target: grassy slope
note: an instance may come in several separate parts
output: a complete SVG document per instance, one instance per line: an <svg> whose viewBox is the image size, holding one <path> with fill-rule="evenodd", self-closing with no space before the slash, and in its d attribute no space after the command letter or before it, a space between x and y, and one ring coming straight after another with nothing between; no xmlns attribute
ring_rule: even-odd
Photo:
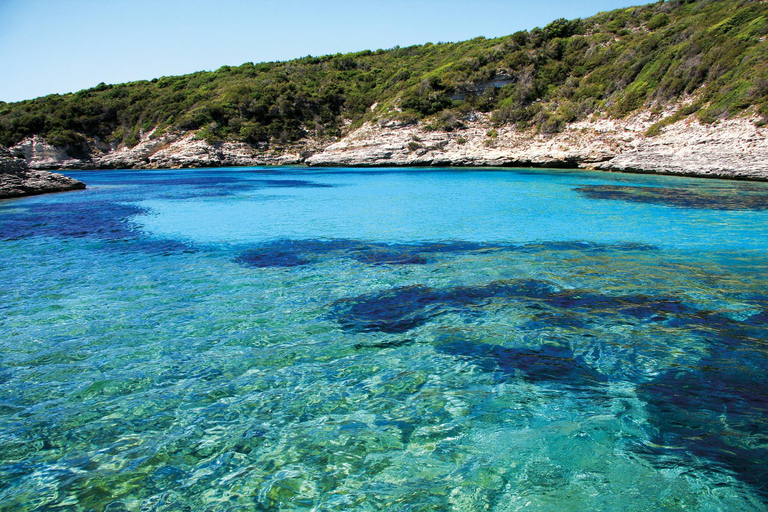
<svg viewBox="0 0 768 512"><path fill-rule="evenodd" d="M671 0L599 14L584 20L558 20L547 26L495 39L478 38L469 41L297 59L289 62L225 66L216 71L116 85L102 85L72 94L50 96L11 104L0 103L0 144L10 146L35 133L75 154L87 153L89 140L135 145L140 135L158 125L161 130L195 130L208 141L235 140L278 145L306 137L339 137L345 119L355 124L379 118L396 118L405 123L426 117L434 129L462 129L461 119L471 110L492 112L495 123L512 123L549 133L595 112L619 118L642 108L660 108L688 98L693 100L678 116L696 114L704 123L737 115L750 108L768 120L768 3L755 0ZM508 81L504 87L483 87L492 80Z"/></svg>

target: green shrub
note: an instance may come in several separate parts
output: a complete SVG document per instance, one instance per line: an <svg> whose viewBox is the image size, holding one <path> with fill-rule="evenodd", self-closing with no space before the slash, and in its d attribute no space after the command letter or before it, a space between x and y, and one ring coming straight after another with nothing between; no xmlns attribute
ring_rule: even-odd
<svg viewBox="0 0 768 512"><path fill-rule="evenodd" d="M668 25L670 20L669 16L665 13L659 13L651 18L648 22L647 26L649 30L656 30L663 27Z"/></svg>
<svg viewBox="0 0 768 512"><path fill-rule="evenodd" d="M66 153L73 157L78 158L86 156L88 153L87 139L81 134L72 130L65 129L51 132L46 136L46 141L55 146L65 149Z"/></svg>
<svg viewBox="0 0 768 512"><path fill-rule="evenodd" d="M662 133L662 124L661 122L657 122L652 125L646 130L645 135L648 137L654 137Z"/></svg>
<svg viewBox="0 0 768 512"><path fill-rule="evenodd" d="M109 86L104 84L73 94L53 95L22 102L0 104L0 145L12 146L26 137L37 134L71 148L85 148L84 143L97 138L131 145L138 143L138 134L159 126L172 131L201 131L201 137L212 140L239 140L261 144L285 144L307 136L332 137L379 117L405 126L426 118L425 130L455 131L465 128L461 120L473 111L487 112L496 126L511 124L549 134L591 114L624 116L653 105L670 106L693 94L702 99L695 112L702 121L711 122L751 109L768 118L768 41L762 40L768 33L768 3L746 0L668 1L598 14L585 20L556 20L546 26L494 39L477 38L470 41L296 59L292 61L224 66L220 70ZM507 85L492 84L500 75L510 77Z"/></svg>
<svg viewBox="0 0 768 512"><path fill-rule="evenodd" d="M417 142L413 141L410 141L407 145L409 152L412 152L417 150L423 148L423 146Z"/></svg>

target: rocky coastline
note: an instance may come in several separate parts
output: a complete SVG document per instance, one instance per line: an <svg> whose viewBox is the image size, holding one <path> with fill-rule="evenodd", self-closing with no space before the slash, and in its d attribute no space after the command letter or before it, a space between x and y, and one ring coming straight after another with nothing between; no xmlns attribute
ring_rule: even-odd
<svg viewBox="0 0 768 512"><path fill-rule="evenodd" d="M4 199L49 193L85 189L86 185L79 181L60 174L37 169L30 169L24 159L14 157L7 149L0 147L0 199Z"/></svg>
<svg viewBox="0 0 768 512"><path fill-rule="evenodd" d="M642 112L624 119L595 118L570 124L557 134L542 134L509 127L494 127L487 116L477 112L463 120L464 128L451 131L429 131L424 123L402 125L395 120L367 123L349 132L337 142L308 139L277 149L237 142L209 143L192 133L168 133L155 137L153 132L144 134L139 144L130 148L93 147L89 157L78 159L36 137L26 139L11 149L14 154L22 156L32 170L70 169L159 168L296 165L345 167L425 167L523 167L582 168L607 171L666 174L717 178L768 181L768 127L757 127L753 119L743 117L706 125L693 118L684 119L663 128L654 137L646 134L660 117L650 112Z"/></svg>

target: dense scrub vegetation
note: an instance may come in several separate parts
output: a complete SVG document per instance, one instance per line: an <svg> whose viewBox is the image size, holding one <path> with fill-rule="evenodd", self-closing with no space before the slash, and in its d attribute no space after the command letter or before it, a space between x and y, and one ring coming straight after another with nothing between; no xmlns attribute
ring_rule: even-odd
<svg viewBox="0 0 768 512"><path fill-rule="evenodd" d="M653 4L607 12L582 20L557 20L546 26L496 39L479 38L459 43L445 43L299 59L285 62L225 66L215 71L115 85L101 85L72 94L53 95L13 104L0 103L0 144L10 146L35 133L72 153L87 152L89 141L129 145L138 143L140 135L158 127L154 137L168 130L195 130L208 141L239 140L264 144L283 144L309 136L321 138L339 136L345 120L358 124L366 120L393 119L404 124L428 117L427 127L449 131L462 128L462 119L472 111L489 112L497 125L512 123L547 133L556 132L568 123L596 113L620 118L642 108L660 108L687 100L687 106L673 119L694 114L707 123L752 109L768 120L768 3L757 0L663 0Z"/></svg>

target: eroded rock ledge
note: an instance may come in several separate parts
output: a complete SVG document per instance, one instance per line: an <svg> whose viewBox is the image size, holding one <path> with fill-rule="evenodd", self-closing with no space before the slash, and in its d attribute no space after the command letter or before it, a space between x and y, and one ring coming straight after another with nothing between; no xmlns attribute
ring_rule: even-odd
<svg viewBox="0 0 768 512"><path fill-rule="evenodd" d="M79 181L62 175L41 170L30 170L23 159L14 157L7 149L0 147L0 199L42 194L46 193L85 189L86 185Z"/></svg>
<svg viewBox="0 0 768 512"><path fill-rule="evenodd" d="M428 131L421 125L401 126L395 123L367 123L333 144L306 140L280 151L268 150L244 143L228 142L212 145L190 133L170 133L154 138L149 134L136 147L94 150L90 158L82 160L71 158L61 150L47 144L40 138L30 138L12 149L24 156L32 169L103 168L157 168L284 165L381 167L386 166L539 167L576 167L612 171L653 173L768 181L768 129L755 126L753 120L746 118L733 119L706 126L693 119L682 120L663 129L660 134L650 138L644 134L659 119L647 111L622 120L596 118L571 124L559 134L547 135L506 127L494 128L487 116L478 113L465 120L465 129L450 132Z"/></svg>

